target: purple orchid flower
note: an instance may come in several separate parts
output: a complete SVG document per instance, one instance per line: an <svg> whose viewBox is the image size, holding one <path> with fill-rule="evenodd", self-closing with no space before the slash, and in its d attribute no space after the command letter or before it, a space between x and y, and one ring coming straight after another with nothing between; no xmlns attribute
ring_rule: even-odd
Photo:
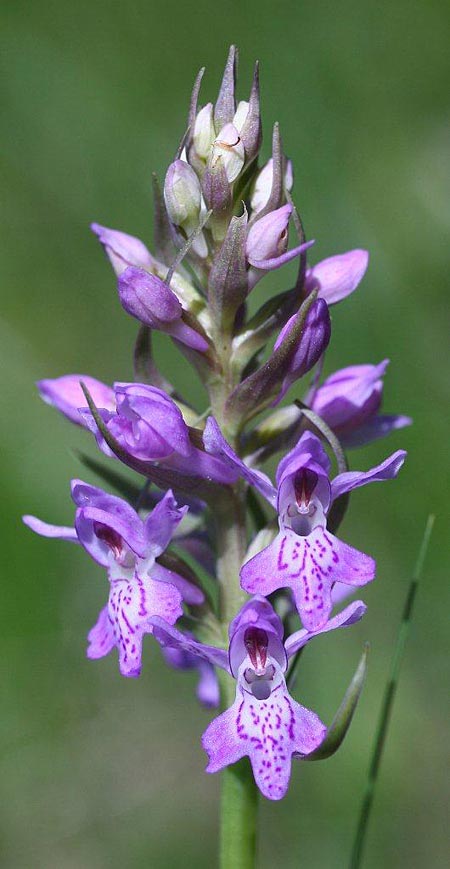
<svg viewBox="0 0 450 869"><path fill-rule="evenodd" d="M138 677L141 669L141 653L143 636L153 631L152 616L158 616L173 625L182 614L181 601L194 605L202 604L204 596L200 589L176 573L157 563L156 559L167 547L177 526L187 511L188 507L178 507L171 491L167 492L144 522L127 502L79 480L73 480L72 485L72 497L77 507L74 528L50 525L33 516L23 516L23 522L41 536L58 538L81 544L93 559L107 570L110 586L108 604L100 612L97 622L89 633L88 657L94 659L107 655L115 646L118 650L120 671L123 676Z"/></svg>
<svg viewBox="0 0 450 869"><path fill-rule="evenodd" d="M227 484L237 480L238 473L221 460L192 445L189 435L189 429L178 406L164 391L150 385L133 383L115 383L114 388L117 409L112 413L99 408L102 417L110 432L129 455L143 462L156 462L179 472ZM94 434L100 448L107 455L111 456L112 452L105 442L89 410L80 411L85 424Z"/></svg>
<svg viewBox="0 0 450 869"><path fill-rule="evenodd" d="M327 378L324 382L312 395L310 402L311 409L321 417L337 435L344 446L348 447L362 445L382 437L397 429L410 425L412 421L409 417L401 415L379 415L378 411L382 402L383 380L389 360L386 359L378 365L353 365L335 372Z"/></svg>
<svg viewBox="0 0 450 869"><path fill-rule="evenodd" d="M319 298L323 298L329 305L335 304L350 295L358 286L365 274L368 265L369 255L366 250L356 249L346 253L330 257L320 262L307 270L305 280L305 289L308 294L317 288Z"/></svg>
<svg viewBox="0 0 450 869"><path fill-rule="evenodd" d="M330 462L319 439L311 433L303 433L296 446L279 462L276 476L277 488L273 487L269 479L259 471L248 468L225 441L215 420L209 417L204 436L205 448L240 470L241 476L257 489L278 511L280 530L274 541L242 566L241 575L241 587L252 594L256 593L267 595L282 587L290 587L303 624L308 630L317 631L326 623L332 607L331 593L334 583L341 582L348 586L362 586L375 577L375 561L367 555L351 547L333 535L327 528L327 516L333 502L342 495L368 483L392 479L397 475L406 457L405 451L399 450L379 465L366 472L344 472L329 481Z"/></svg>
<svg viewBox="0 0 450 869"><path fill-rule="evenodd" d="M253 288L266 272L276 269L295 258L312 246L314 241L306 242L288 251L288 224L293 210L291 205L287 204L263 216L252 225L248 233L246 247L247 258L250 268L248 275L248 282L249 290Z"/></svg>
<svg viewBox="0 0 450 869"><path fill-rule="evenodd" d="M175 648L227 670L236 680L236 698L231 707L210 723L202 738L202 744L209 757L207 772L214 773L248 755L251 763L256 783L265 797L272 800L279 800L286 794L290 778L292 757L302 758L314 751L326 737L327 729L315 713L300 705L290 696L285 679L288 660L317 634L302 630L292 635L283 644L283 625L267 599L257 595L245 604L229 627L230 643L228 657L225 651L200 643L157 618L153 619L155 638L166 648ZM363 617L366 607L361 601L356 601L325 624L320 633L351 625Z"/></svg>

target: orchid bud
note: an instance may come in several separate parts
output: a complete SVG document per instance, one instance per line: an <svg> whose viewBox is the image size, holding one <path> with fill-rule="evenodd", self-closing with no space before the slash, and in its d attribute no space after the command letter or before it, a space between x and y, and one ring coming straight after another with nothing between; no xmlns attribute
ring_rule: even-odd
<svg viewBox="0 0 450 869"><path fill-rule="evenodd" d="M228 181L231 184L239 175L244 164L245 155L244 146L241 140L238 129L231 122L223 127L214 142L211 158L213 164L221 157L225 170Z"/></svg>
<svg viewBox="0 0 450 869"><path fill-rule="evenodd" d="M183 320L183 308L176 295L165 282L158 277L141 269L130 267L118 278L118 289L120 301L124 309L132 316L151 328L163 331L195 350L204 351L208 349L208 343L203 337Z"/></svg>
<svg viewBox="0 0 450 869"><path fill-rule="evenodd" d="M250 228L247 239L247 257L250 264L257 268L265 268L261 263L281 256L286 252L288 245L288 226L293 207L287 204L261 218Z"/></svg>
<svg viewBox="0 0 450 869"><path fill-rule="evenodd" d="M405 416L378 416L383 394L383 379L389 360L385 360L378 365L355 365L339 370L328 377L315 393L310 408L320 416L347 446L359 445L381 437L393 430L410 424L411 420Z"/></svg>
<svg viewBox="0 0 450 869"><path fill-rule="evenodd" d="M270 158L258 174L256 178L250 200L250 204L253 212L257 213L263 209L267 203L269 199L272 187L273 175L273 158ZM284 175L284 187L286 191L291 191L293 186L293 170L291 160L286 160Z"/></svg>
<svg viewBox="0 0 450 869"><path fill-rule="evenodd" d="M168 214L172 223L183 228L188 236L197 227L201 205L201 190L199 181L195 172L188 163L181 160L176 160L170 165L166 175L164 187L164 197Z"/></svg>
<svg viewBox="0 0 450 869"><path fill-rule="evenodd" d="M292 383L306 374L317 362L326 349L331 338L331 323L327 303L322 299L317 299L310 308L305 319L304 327L295 352L292 358L289 370L283 381L281 390L274 404L278 403L289 388ZM274 352L282 343L284 338L290 331L294 324L296 316L294 314L282 329L274 346Z"/></svg>
<svg viewBox="0 0 450 869"><path fill-rule="evenodd" d="M213 116L213 104L208 102L199 112L196 117L193 134L193 147L196 156L206 164L210 153L211 148L216 137Z"/></svg>

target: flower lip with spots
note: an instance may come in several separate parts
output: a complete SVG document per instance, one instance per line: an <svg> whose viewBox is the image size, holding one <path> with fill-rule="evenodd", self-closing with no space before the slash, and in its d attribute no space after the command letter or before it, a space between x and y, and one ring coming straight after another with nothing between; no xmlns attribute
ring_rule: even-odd
<svg viewBox="0 0 450 869"><path fill-rule="evenodd" d="M325 738L327 730L316 714L297 703L290 695L286 685L285 674L289 659L316 635L304 629L292 634L283 644L283 626L269 601L260 596L255 596L244 605L230 626L229 658L223 650L202 644L159 619L153 618L155 638L166 648L179 649L231 672L236 680L236 697L232 706L211 722L203 735L202 744L209 757L207 772L214 773L248 754L256 782L263 795L272 800L279 800L286 794L290 778L292 757L301 758L315 750ZM349 626L363 617L366 607L361 601L355 601L326 623L321 633Z"/></svg>
<svg viewBox="0 0 450 869"><path fill-rule="evenodd" d="M177 526L185 514L188 507L178 507L171 491L167 492L144 521L126 501L75 479L72 483L72 496L77 508L75 516L75 528L65 528L49 525L34 517L24 516L25 523L38 534L70 540L81 544L93 559L107 570L110 586L108 604L101 610L97 622L88 635L89 644L87 654L91 658L99 658L109 653L114 647L118 648L120 672L125 676L139 676L141 667L141 652L143 636L153 630L151 618L156 615L173 625L182 614L182 601L195 605L203 603L204 595L198 588L181 576L159 564L156 559L167 547Z"/></svg>
<svg viewBox="0 0 450 869"><path fill-rule="evenodd" d="M277 489L262 472L248 468L225 441L214 419L210 418L205 429L204 440L206 449L226 460L277 509L280 531L274 541L242 566L240 575L242 588L251 594L267 595L283 587L290 587L304 627L312 631L320 630L326 623L332 608L331 594L334 583L341 582L351 586L363 586L375 577L375 561L369 556L355 549L334 536L327 528L327 518L331 505L339 496L371 482L387 480L396 477L407 455L404 451L397 451L379 465L366 472L345 472L330 480L330 461L319 439L309 431L303 434L296 445L279 463L276 477Z"/></svg>

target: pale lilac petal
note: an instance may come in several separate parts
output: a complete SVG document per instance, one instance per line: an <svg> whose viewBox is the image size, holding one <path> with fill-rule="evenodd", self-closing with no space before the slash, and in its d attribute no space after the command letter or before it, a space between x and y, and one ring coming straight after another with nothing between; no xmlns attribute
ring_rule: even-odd
<svg viewBox="0 0 450 869"><path fill-rule="evenodd" d="M327 621L325 625L318 631L311 632L303 628L289 636L285 643L285 647L288 658L292 657L295 653L312 639L322 633L325 633L341 627L346 627L358 622L366 612L367 606L359 600L352 603L347 607L335 616ZM338 587L342 587L340 583Z"/></svg>
<svg viewBox="0 0 450 869"><path fill-rule="evenodd" d="M396 430L401 429L412 424L412 418L402 415L377 415L347 434L341 435L340 440L342 445L348 448L356 446L362 446L384 437Z"/></svg>
<svg viewBox="0 0 450 869"><path fill-rule="evenodd" d="M31 515L25 515L22 517L23 523L36 533L47 538L57 538L76 543L80 542L74 527L60 526L49 524Z"/></svg>
<svg viewBox="0 0 450 869"><path fill-rule="evenodd" d="M177 573L155 562L151 569L151 575L153 579L171 584L177 588L181 595L183 600L189 605L198 606L204 602L205 598L204 594L200 588ZM137 569L140 574L139 565Z"/></svg>
<svg viewBox="0 0 450 869"><path fill-rule="evenodd" d="M288 788L291 770L292 754L305 756L315 750L325 738L326 728L315 713L303 707L291 698L283 681L274 689L268 699L259 701L241 689L238 683L235 703L211 723L203 735L202 744L209 757L209 762L206 771L212 773L220 770L247 755L250 759L256 783L263 795L270 800L279 800L284 796Z"/></svg>
<svg viewBox="0 0 450 869"><path fill-rule="evenodd" d="M184 651L223 669L229 671L228 653L222 649L202 643L183 633L174 627L166 623L162 618L152 617L150 621L153 626L153 634L162 647L172 647Z"/></svg>
<svg viewBox="0 0 450 869"><path fill-rule="evenodd" d="M112 582L108 606L109 616L119 654L119 665L121 674L130 677L139 677L141 668L142 641L144 634L153 632L152 618L157 617L173 625L182 614L181 596L178 590L172 585L156 581L149 577L143 578L135 575L132 580L116 580Z"/></svg>
<svg viewBox="0 0 450 869"><path fill-rule="evenodd" d="M278 256L260 260L257 261L252 259L251 264L256 269L263 272L275 270L299 256L315 244L315 240L310 240ZM321 294L321 297L326 298L326 297Z"/></svg>
<svg viewBox="0 0 450 869"><path fill-rule="evenodd" d="M97 236L103 246L116 274L119 276L129 265L150 269L154 266L155 261L148 250L144 243L134 236L93 223L90 228Z"/></svg>
<svg viewBox="0 0 450 869"><path fill-rule="evenodd" d="M242 460L237 455L222 435L220 428L214 417L208 417L203 435L203 441L207 452L220 457L231 469L241 476L252 485L275 507L276 502L276 490L268 477L262 472L248 468Z"/></svg>
<svg viewBox="0 0 450 869"><path fill-rule="evenodd" d="M91 659L97 659L105 656L115 647L115 638L113 628L109 619L108 608L106 605L100 612L97 622L90 631L88 635L88 640L87 657Z"/></svg>
<svg viewBox="0 0 450 869"><path fill-rule="evenodd" d="M324 299L329 304L333 304L343 299L356 289L363 277L367 269L369 257L367 250L356 249L346 253L328 258L320 262L307 271L306 284L308 290L318 289L320 298Z"/></svg>
<svg viewBox="0 0 450 869"><path fill-rule="evenodd" d="M285 532L280 532L272 543L252 558L242 566L240 573L240 579L241 587L250 594L261 595L267 596L283 586L289 583L285 581L285 571L279 567L280 561L280 555L286 536Z"/></svg>
<svg viewBox="0 0 450 869"><path fill-rule="evenodd" d="M72 374L53 379L44 379L36 382L41 396L45 402L53 406L74 423L80 425L84 423L83 417L79 414L78 409L89 407L80 385L80 381L86 385L97 407L109 410L115 409L115 399L113 389L92 377L80 374Z"/></svg>
<svg viewBox="0 0 450 869"><path fill-rule="evenodd" d="M354 489L372 482L383 481L389 480L395 478L403 465L407 454L404 450L398 450L380 464L366 472L345 472L336 476L331 482L332 501L341 495Z"/></svg>

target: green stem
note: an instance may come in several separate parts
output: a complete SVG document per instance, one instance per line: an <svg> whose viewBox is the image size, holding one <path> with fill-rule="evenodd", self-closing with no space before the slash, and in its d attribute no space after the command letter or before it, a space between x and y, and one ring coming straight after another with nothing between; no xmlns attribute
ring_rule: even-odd
<svg viewBox="0 0 450 869"><path fill-rule="evenodd" d="M256 853L257 799L257 790L248 758L244 758L222 772L222 786L220 816L220 869L254 869ZM240 489L231 493L225 493L218 502L215 514L218 556L217 571L220 588L220 615L225 640L226 629L247 597L239 585L239 570L243 560L246 544L245 521L245 504ZM221 677L221 690L222 708L228 708L234 703L236 684L226 672Z"/></svg>
<svg viewBox="0 0 450 869"><path fill-rule="evenodd" d="M258 794L248 757L222 771L222 777L220 842L220 869L254 869L256 852L256 838Z"/></svg>

